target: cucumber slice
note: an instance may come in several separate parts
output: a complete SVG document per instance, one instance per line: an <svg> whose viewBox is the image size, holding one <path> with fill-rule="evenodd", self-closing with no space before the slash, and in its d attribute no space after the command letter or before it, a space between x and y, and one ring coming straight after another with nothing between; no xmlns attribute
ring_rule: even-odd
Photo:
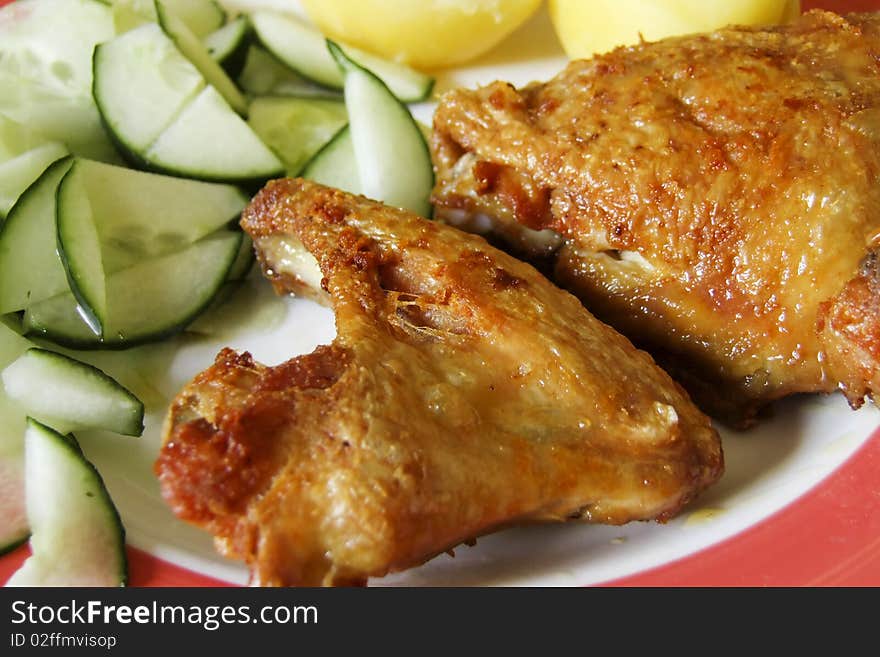
<svg viewBox="0 0 880 657"><path fill-rule="evenodd" d="M22 355L31 347L32 343L5 325L0 325L0 369L4 368ZM0 454L9 444L8 432L4 431L11 418L4 413L0 413ZM14 442L21 443L21 435L16 435ZM5 397L1 388L0 390L0 399ZM23 432L24 423L20 426Z"/></svg>
<svg viewBox="0 0 880 657"><path fill-rule="evenodd" d="M58 142L51 142L37 147L1 164L0 165L0 219L5 218L16 201L25 190L38 179L50 164L66 156L68 152L66 148Z"/></svg>
<svg viewBox="0 0 880 657"><path fill-rule="evenodd" d="M284 165L249 127L245 122L232 111L213 87L206 87L199 95L162 134L145 153L144 158L152 167L171 174L211 181L227 181L245 184L258 183L283 174Z"/></svg>
<svg viewBox="0 0 880 657"><path fill-rule="evenodd" d="M3 8L0 29L3 37L0 42L3 53L4 70L22 66L21 72L39 76L42 83L88 92L91 80L91 52L96 44L114 36L111 8L97 0L25 0ZM38 65L42 71L27 71L26 65Z"/></svg>
<svg viewBox="0 0 880 657"><path fill-rule="evenodd" d="M26 126L0 115L0 219L5 218L12 206L24 190L32 184L52 162L67 154L67 150L63 145L27 128Z"/></svg>
<svg viewBox="0 0 880 657"><path fill-rule="evenodd" d="M253 130L280 158L284 164L287 176L296 176L307 162L349 122L344 102L323 98L278 96L257 98L251 104L248 123Z"/></svg>
<svg viewBox="0 0 880 657"><path fill-rule="evenodd" d="M343 76L327 51L323 35L311 26L292 16L270 11L256 11L249 15L257 37L267 50L298 74L319 84L336 89L343 89ZM434 82L432 77L418 72L406 66L385 60L355 48L346 46L346 50L355 59L382 79L397 97L406 102L414 102L424 100L430 95Z"/></svg>
<svg viewBox="0 0 880 657"><path fill-rule="evenodd" d="M125 552L125 532L118 513L97 470L85 457L72 436L65 437L29 417L25 434L25 477L27 516L32 530L30 543L32 554L7 582L7 586L123 586L127 580L127 564Z"/></svg>
<svg viewBox="0 0 880 657"><path fill-rule="evenodd" d="M26 125L10 119L0 114L0 162L5 162L52 140L43 135L30 129Z"/></svg>
<svg viewBox="0 0 880 657"><path fill-rule="evenodd" d="M95 45L114 36L114 27L110 8L96 0L24 0L0 8L0 94L0 113L43 134L46 138L66 144L73 152L108 161L117 161L118 157L103 129L91 95L92 67L92 52Z"/></svg>
<svg viewBox="0 0 880 657"><path fill-rule="evenodd" d="M429 149L421 130L408 109L379 78L349 58L336 43L327 41L328 49L344 73L345 89L345 103L348 110L351 135L360 183L364 195L391 205L407 209L425 216L431 216L430 195L435 182Z"/></svg>
<svg viewBox="0 0 880 657"><path fill-rule="evenodd" d="M30 532L26 513L24 487L24 461L21 454L10 454L2 453L0 457L0 515L3 519L0 529L0 555L12 550L22 544L27 538Z"/></svg>
<svg viewBox="0 0 880 657"><path fill-rule="evenodd" d="M95 334L100 336L108 321L108 294L105 276L128 268L142 261L178 251L224 226L240 213L247 201L246 197L234 187L172 178L139 172L90 161L78 160L72 166L58 188L56 210L59 255L67 273L69 285L79 305L80 314Z"/></svg>
<svg viewBox="0 0 880 657"><path fill-rule="evenodd" d="M324 87L318 86L295 73L292 69L281 63L274 56L258 45L252 44L248 49L244 66L238 77L238 84L246 92L252 96L279 95L312 96L341 99L341 94Z"/></svg>
<svg viewBox="0 0 880 657"><path fill-rule="evenodd" d="M225 181L262 181L283 172L283 165L218 94L157 26L151 24L142 26L97 48L95 59L95 98L106 125L130 160L142 166L186 177Z"/></svg>
<svg viewBox="0 0 880 657"><path fill-rule="evenodd" d="M66 356L39 348L32 348L2 371L2 380L7 395L18 402L30 416L62 433L80 429L101 429L125 435L140 436L143 432L144 405L130 391L99 369Z"/></svg>
<svg viewBox="0 0 880 657"><path fill-rule="evenodd" d="M237 282L245 279L250 272L256 259L252 239L246 234L242 234L242 239L238 253L230 268L226 278L227 282Z"/></svg>
<svg viewBox="0 0 880 657"><path fill-rule="evenodd" d="M114 25L116 33L120 35L148 23L155 23L157 20L153 0L110 0L111 5Z"/></svg>
<svg viewBox="0 0 880 657"><path fill-rule="evenodd" d="M0 519L0 555L14 548L26 540L29 533L25 507L24 470L24 449L23 438L25 427L25 419L19 407L0 388ZM28 349L32 344L5 326L0 326L0 368L5 367Z"/></svg>
<svg viewBox="0 0 880 657"><path fill-rule="evenodd" d="M54 163L24 192L10 211L0 231L0 314L15 312L26 308L31 304L58 294L68 289L64 267L56 251L55 204L56 189L72 163L72 158L65 158Z"/></svg>
<svg viewBox="0 0 880 657"><path fill-rule="evenodd" d="M312 159L306 166L302 172L302 177L355 194L363 194L363 189L361 184L352 140L350 127L346 126L335 135Z"/></svg>
<svg viewBox="0 0 880 657"><path fill-rule="evenodd" d="M208 306L223 284L239 251L242 233L220 230L181 251L142 262L108 276L106 282L108 314L102 336L96 336L79 316L77 302L72 293L67 292L30 306L23 315L22 327L26 334L43 337L61 345L84 349L107 348L123 348L163 338L181 330Z"/></svg>
<svg viewBox="0 0 880 657"><path fill-rule="evenodd" d="M112 274L142 261L178 251L237 220L249 199L240 189L230 185L189 180L132 170L87 160L76 160L58 191L58 225L66 224L70 213L75 211L78 203L77 196L83 198L94 223L100 247L100 257L105 274ZM66 203L68 198L74 201L70 207Z"/></svg>
<svg viewBox="0 0 880 657"><path fill-rule="evenodd" d="M195 66L204 77L220 94L235 111L243 116L247 114L248 104L245 98L219 64L212 58L204 44L200 40L175 13L173 9L163 0L155 0L156 11L161 28L185 57Z"/></svg>
<svg viewBox="0 0 880 657"><path fill-rule="evenodd" d="M180 18L197 37L202 38L217 30L225 23L226 17L225 12L215 0L165 0L165 4L174 14ZM158 22L158 17L153 0L111 0L115 25L117 33L121 34L148 22Z"/></svg>
<svg viewBox="0 0 880 657"><path fill-rule="evenodd" d="M96 335L100 335L107 314L105 273L102 260L101 247L92 209L87 195L82 193L78 184L63 183L75 168L75 163L62 180L56 195L56 213L57 250L64 268L70 289L77 300L81 316ZM71 176L70 181L79 182L78 176Z"/></svg>
<svg viewBox="0 0 880 657"><path fill-rule="evenodd" d="M244 67L249 46L251 30L249 20L244 16L240 16L228 24L209 34L203 39L203 43L214 60L218 62L227 74L233 78L239 75Z"/></svg>
<svg viewBox="0 0 880 657"><path fill-rule="evenodd" d="M181 20L196 37L203 38L221 28L226 21L226 14L222 7L214 0L163 0L163 4L176 16Z"/></svg>
<svg viewBox="0 0 880 657"><path fill-rule="evenodd" d="M229 321L218 320L218 316L226 318L228 313L235 313L235 309L229 303L236 293L241 291L242 286L253 268L256 258L252 240L247 234L243 234L239 251L227 275L226 280L207 308L184 329L189 333L205 335L209 334L216 335L219 331L219 325L223 323L228 329ZM249 319L259 321L250 315ZM262 277L257 273L258 278Z"/></svg>
<svg viewBox="0 0 880 657"><path fill-rule="evenodd" d="M196 97L205 85L204 79L198 71L179 51L157 25L151 23L130 31L97 47L94 56L94 98L101 115L109 131L124 150L135 157L150 146L191 100Z"/></svg>

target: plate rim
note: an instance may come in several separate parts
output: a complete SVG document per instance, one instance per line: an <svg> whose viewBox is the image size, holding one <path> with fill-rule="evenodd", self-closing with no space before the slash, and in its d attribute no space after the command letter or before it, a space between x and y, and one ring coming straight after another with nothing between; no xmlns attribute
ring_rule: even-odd
<svg viewBox="0 0 880 657"><path fill-rule="evenodd" d="M598 587L785 587L880 586L880 476L880 430L878 426L849 458L806 492L773 514L729 537L671 562L590 586ZM132 546L127 546L130 575L129 585L136 587L231 587L235 585L168 562ZM27 544L0 558L0 580L5 582L31 553ZM779 558L791 555L797 558Z"/></svg>

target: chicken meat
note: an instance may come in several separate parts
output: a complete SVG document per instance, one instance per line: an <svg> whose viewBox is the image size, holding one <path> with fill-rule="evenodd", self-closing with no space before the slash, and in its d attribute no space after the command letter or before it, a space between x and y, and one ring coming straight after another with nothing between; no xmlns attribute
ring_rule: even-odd
<svg viewBox="0 0 880 657"><path fill-rule="evenodd" d="M337 336L331 344L271 368L227 348L175 398L166 422L164 442L155 466L165 498L177 515L214 533L219 551L250 564L254 585L353 585L421 562L474 537L514 523L574 520L617 524L633 520L668 519L722 474L723 456L717 432L677 384L629 341L591 316L572 295L557 288L529 265L491 247L480 237L311 182L288 179L271 182L244 211L242 225L253 239L264 273L281 293L309 291L335 308Z"/></svg>
<svg viewBox="0 0 880 657"><path fill-rule="evenodd" d="M553 80L518 89L501 81L476 90L453 90L443 97L435 114L432 153L438 180L433 194L438 217L471 230L489 233L519 255L531 258L596 314L646 349L685 386L703 409L735 426L748 426L767 402L793 393L843 391L854 408L880 391L880 63L880 14L839 15L815 10L786 25L761 28L738 27L622 48L589 60L574 61Z"/></svg>

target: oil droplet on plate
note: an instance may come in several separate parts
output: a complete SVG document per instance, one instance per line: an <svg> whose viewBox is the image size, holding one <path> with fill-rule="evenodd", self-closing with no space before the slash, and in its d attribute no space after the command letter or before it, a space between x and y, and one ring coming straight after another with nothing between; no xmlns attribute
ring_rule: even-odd
<svg viewBox="0 0 880 657"><path fill-rule="evenodd" d="M723 513L724 509L718 508L707 508L703 509L700 509L689 514L686 519L685 526L690 526L695 524L699 524L711 521Z"/></svg>

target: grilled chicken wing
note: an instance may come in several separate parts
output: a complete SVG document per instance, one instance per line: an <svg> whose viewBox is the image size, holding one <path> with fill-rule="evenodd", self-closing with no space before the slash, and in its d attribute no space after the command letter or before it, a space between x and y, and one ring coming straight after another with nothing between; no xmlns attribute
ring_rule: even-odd
<svg viewBox="0 0 880 657"><path fill-rule="evenodd" d="M843 389L853 407L880 390L880 304L877 256L880 233L880 16L811 12L790 25L767 28L735 28L630 47L571 64L554 80L520 89L498 82L475 91L455 90L443 98L435 114L432 150L438 178L434 196L440 218L475 229L495 232L517 251L544 262L557 282L578 295L589 309L648 350L688 389L701 407L735 425L747 425L766 402L793 393Z"/></svg>
<svg viewBox="0 0 880 657"><path fill-rule="evenodd" d="M680 388L649 357L593 317L571 295L556 288L530 266L488 246L482 238L313 183L290 179L270 183L244 212L242 223L254 242L265 273L282 293L316 283L335 309L338 335L332 344L273 368L258 364L248 355L225 350L178 395L169 413L164 443L156 465L165 498L178 515L215 533L220 551L249 562L254 582L265 585L353 584L419 563L467 539L513 523L573 519L609 523L669 517L722 474L722 454L717 434Z"/></svg>

